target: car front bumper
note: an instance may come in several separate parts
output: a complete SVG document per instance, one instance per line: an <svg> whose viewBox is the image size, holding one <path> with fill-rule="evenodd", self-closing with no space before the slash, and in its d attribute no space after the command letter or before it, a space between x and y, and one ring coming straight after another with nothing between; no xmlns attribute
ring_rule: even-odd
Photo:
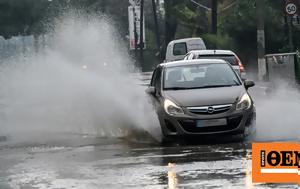
<svg viewBox="0 0 300 189"><path fill-rule="evenodd" d="M177 136L200 135L205 135L222 134L227 135L244 134L245 128L248 127L255 127L256 114L255 107L251 106L248 110L239 111L231 110L225 113L210 115L199 115L188 113L182 116L172 116L168 114L162 110L158 113L159 120L161 125L162 131L165 136ZM198 127L196 122L199 120L213 120L216 119L226 119L227 125L212 126L208 126Z"/></svg>

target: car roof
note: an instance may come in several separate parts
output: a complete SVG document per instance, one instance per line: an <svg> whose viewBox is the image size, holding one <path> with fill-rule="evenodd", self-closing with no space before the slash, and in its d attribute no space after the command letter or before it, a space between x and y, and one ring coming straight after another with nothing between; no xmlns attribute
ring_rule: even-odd
<svg viewBox="0 0 300 189"><path fill-rule="evenodd" d="M235 53L230 50L194 50L192 51L189 52L195 54L200 55L235 55Z"/></svg>
<svg viewBox="0 0 300 189"><path fill-rule="evenodd" d="M173 43L177 43L190 41L197 40L202 40L202 38L182 38L184 39L179 39L171 41L170 44Z"/></svg>
<svg viewBox="0 0 300 189"><path fill-rule="evenodd" d="M166 67L172 67L188 65L206 64L227 64L227 62L221 59L195 59L191 60L183 60L170 62L159 64L159 66Z"/></svg>

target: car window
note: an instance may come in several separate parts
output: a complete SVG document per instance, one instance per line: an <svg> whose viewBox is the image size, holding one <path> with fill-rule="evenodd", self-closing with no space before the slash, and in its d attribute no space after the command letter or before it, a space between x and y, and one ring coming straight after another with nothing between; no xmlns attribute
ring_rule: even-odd
<svg viewBox="0 0 300 189"><path fill-rule="evenodd" d="M187 47L185 42L181 42L183 43L175 43L173 49L173 55L185 55L187 52Z"/></svg>
<svg viewBox="0 0 300 189"><path fill-rule="evenodd" d="M205 77L206 68L205 67L201 68L203 67L196 68L192 67L187 67L189 68L184 68L182 71L182 77L187 81L192 81L196 79L197 78L201 78Z"/></svg>
<svg viewBox="0 0 300 189"><path fill-rule="evenodd" d="M160 91L161 85L161 74L162 76L161 72L161 68L158 68L156 72L156 80L154 85L157 91Z"/></svg>
<svg viewBox="0 0 300 189"><path fill-rule="evenodd" d="M237 61L235 56L233 55L217 55L212 54L208 55L198 55L198 59L221 59L226 61L232 65L238 65L238 61Z"/></svg>
<svg viewBox="0 0 300 189"><path fill-rule="evenodd" d="M230 86L241 85L241 83L234 71L228 64L218 64L210 63L208 64L202 64L181 66L166 68L165 72L164 85L165 90L176 88L180 88L189 89L196 88L217 87L221 87Z"/></svg>
<svg viewBox="0 0 300 189"><path fill-rule="evenodd" d="M153 72L150 84L150 86L154 86L156 81L157 75L157 70L156 68Z"/></svg>

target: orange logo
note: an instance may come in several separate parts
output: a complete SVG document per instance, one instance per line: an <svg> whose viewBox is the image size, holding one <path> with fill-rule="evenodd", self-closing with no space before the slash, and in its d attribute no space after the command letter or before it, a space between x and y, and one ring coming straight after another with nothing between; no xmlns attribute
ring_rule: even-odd
<svg viewBox="0 0 300 189"><path fill-rule="evenodd" d="M295 183L300 185L300 144L294 143L252 143L252 176L253 182L266 183Z"/></svg>

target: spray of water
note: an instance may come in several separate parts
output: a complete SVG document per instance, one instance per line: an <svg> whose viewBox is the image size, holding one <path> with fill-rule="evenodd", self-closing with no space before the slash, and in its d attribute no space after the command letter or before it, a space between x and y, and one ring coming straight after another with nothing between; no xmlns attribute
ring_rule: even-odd
<svg viewBox="0 0 300 189"><path fill-rule="evenodd" d="M69 13L57 20L52 29L46 44L46 48L36 53L15 57L0 65L0 136L7 135L17 138L22 138L36 140L33 136L42 138L52 133L67 133L90 134L107 137L116 136L126 136L134 130L143 130L158 138L160 134L160 129L154 112L148 102L142 86L137 85L135 80L131 76L130 71L134 69L133 64L127 53L127 48L121 41L110 20L100 16ZM297 128L300 122L300 96L297 90L277 81L277 88L267 97L256 96L257 118L257 140L273 140L299 138L300 134Z"/></svg>
<svg viewBox="0 0 300 189"><path fill-rule="evenodd" d="M256 96L257 118L257 140L266 141L272 140L276 141L281 140L300 140L300 133L299 128L300 118L299 114L300 110L300 94L298 89L290 85L286 82L277 80L274 84L274 87L264 96Z"/></svg>
<svg viewBox="0 0 300 189"><path fill-rule="evenodd" d="M45 137L50 133L64 132L86 134L94 134L98 136L126 136L130 131L138 129L146 131L154 136L160 136L159 124L152 108L148 103L144 92L144 88L140 86L132 79L130 71L133 67L133 61L129 58L126 48L122 43L110 20L102 17L82 15L72 13L57 21L51 33L45 49L37 53L15 58L6 62L0 66L0 131L15 138L21 138L31 139L35 134L41 137Z"/></svg>

